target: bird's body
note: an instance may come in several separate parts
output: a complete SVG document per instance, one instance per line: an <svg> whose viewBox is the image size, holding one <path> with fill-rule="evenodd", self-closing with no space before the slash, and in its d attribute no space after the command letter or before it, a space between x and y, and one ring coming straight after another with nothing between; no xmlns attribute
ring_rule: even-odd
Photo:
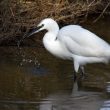
<svg viewBox="0 0 110 110"><path fill-rule="evenodd" d="M56 21L52 20L54 19L47 18L42 21L41 22L38 26L42 26L41 27L38 31L33 32L35 33L45 29L47 30L47 32L44 36L43 39L43 43L45 47L48 51L54 55L63 59L67 59L72 60L74 64L74 68L77 73L79 68L79 67L84 65L88 63L101 62L106 63L109 61L110 57L110 45L106 42L93 33L85 29L80 26L76 25L69 25L64 27L59 30L59 27Z"/></svg>

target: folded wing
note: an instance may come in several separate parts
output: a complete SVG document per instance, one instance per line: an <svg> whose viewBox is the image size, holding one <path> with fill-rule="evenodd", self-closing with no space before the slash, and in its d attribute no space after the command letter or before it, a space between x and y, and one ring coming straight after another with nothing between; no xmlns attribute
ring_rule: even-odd
<svg viewBox="0 0 110 110"><path fill-rule="evenodd" d="M90 57L105 57L108 51L109 54L110 52L110 45L106 42L93 33L77 25L70 25L66 26L61 29L60 30L58 34L58 38L64 46L66 46L67 49L72 53L76 55Z"/></svg>

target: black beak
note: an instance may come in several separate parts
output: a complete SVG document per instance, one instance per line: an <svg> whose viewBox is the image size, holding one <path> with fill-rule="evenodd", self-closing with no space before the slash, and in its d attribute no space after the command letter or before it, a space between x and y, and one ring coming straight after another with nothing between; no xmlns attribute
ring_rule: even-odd
<svg viewBox="0 0 110 110"><path fill-rule="evenodd" d="M24 39L29 37L40 31L40 27L41 28L45 25L40 25L42 26L39 26L33 29L29 30L30 31L25 34L24 35L21 40L18 41L17 44L19 48L20 44Z"/></svg>

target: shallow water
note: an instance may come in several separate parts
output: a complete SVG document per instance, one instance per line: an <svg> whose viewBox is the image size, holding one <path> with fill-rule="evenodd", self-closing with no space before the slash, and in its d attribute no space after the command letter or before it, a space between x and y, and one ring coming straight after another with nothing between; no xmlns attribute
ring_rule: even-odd
<svg viewBox="0 0 110 110"><path fill-rule="evenodd" d="M86 74L85 79L81 80L79 80L78 85L78 87L76 83L73 83L73 67L72 62L59 59L56 58L47 52L44 48L36 47L24 47L20 48L14 47L0 47L0 110L105 110L109 110L110 109L109 105L110 101L109 100L110 96L109 91L109 83L105 83L110 81L110 63L109 65L99 64L90 64L85 67ZM104 36L103 38L109 42L110 42L110 36L109 38L110 32L110 25L108 25L109 21L103 19L98 22L94 24L89 21L84 27L86 27L100 35ZM106 26L106 28L103 27Z"/></svg>

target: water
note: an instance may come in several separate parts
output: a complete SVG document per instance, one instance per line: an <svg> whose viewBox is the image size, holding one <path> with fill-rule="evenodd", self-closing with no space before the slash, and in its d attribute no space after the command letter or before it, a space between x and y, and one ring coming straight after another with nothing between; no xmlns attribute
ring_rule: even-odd
<svg viewBox="0 0 110 110"><path fill-rule="evenodd" d="M72 62L68 61L66 61L56 58L47 52L44 48L36 47L24 47L20 48L14 47L0 47L0 110L110 110L110 103L109 99L110 97L109 90L110 84L109 86L110 76L110 65L98 64L92 64L88 65L85 67L86 73L85 79L81 80L79 80L79 88L77 88L77 84L73 82L73 66ZM109 22L108 18L105 18L94 24L91 24L91 21L87 22L88 23L84 26L95 32L95 30L97 34L104 37L109 43L110 41L110 36L109 38L110 33L110 29ZM103 27L106 26L106 28Z"/></svg>

